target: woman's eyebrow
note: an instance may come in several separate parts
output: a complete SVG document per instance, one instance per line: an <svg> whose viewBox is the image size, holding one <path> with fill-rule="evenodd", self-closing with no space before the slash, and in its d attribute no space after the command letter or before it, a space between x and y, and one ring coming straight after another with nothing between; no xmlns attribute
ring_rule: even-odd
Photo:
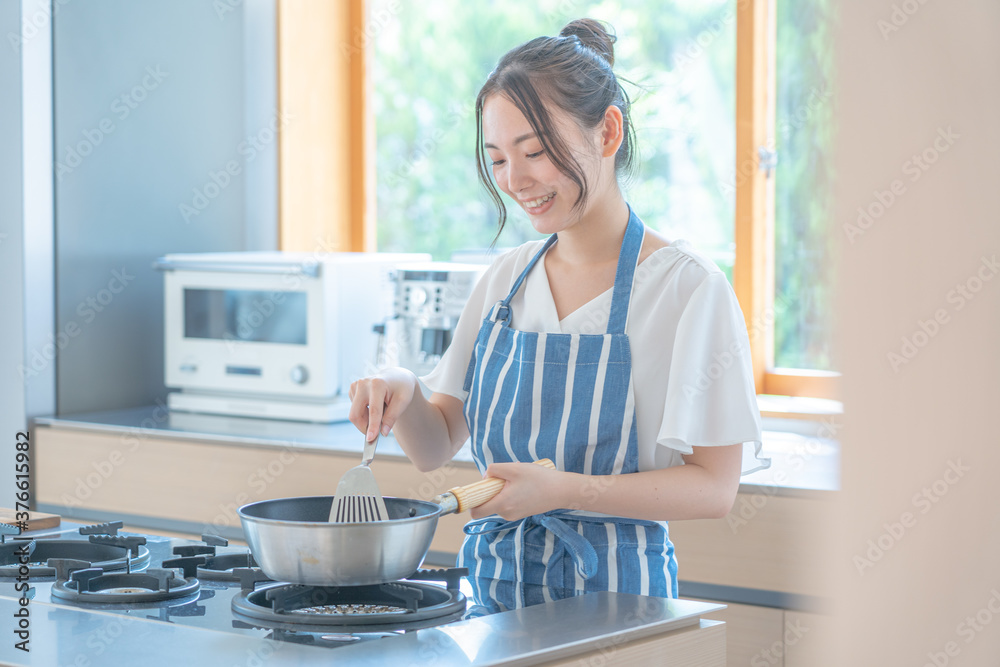
<svg viewBox="0 0 1000 667"><path fill-rule="evenodd" d="M514 139L513 144L516 145L526 140L536 137L536 133L532 132L517 137ZM490 143L485 143L484 147L488 149L498 149L498 147Z"/></svg>

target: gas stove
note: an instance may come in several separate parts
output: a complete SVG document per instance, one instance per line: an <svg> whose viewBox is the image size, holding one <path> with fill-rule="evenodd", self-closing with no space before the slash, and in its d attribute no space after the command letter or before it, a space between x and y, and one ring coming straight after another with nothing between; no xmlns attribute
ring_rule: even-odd
<svg viewBox="0 0 1000 667"><path fill-rule="evenodd" d="M246 547L230 546L224 539L205 534L200 541L121 532L121 521L93 526L66 524L59 528L28 533L0 544L0 618L13 619L24 587L18 582L19 558L27 570L32 653L16 650L11 639L0 645L0 664L49 665L117 664L125 658L140 658L145 665L210 664L306 664L330 660L323 655L334 655L347 664L382 664L392 654L431 657L421 664L501 664L520 655L538 654L537 632L561 631L565 637L553 643L551 655L563 654L594 629L574 615L604 613L623 634L647 626L671 627L699 621L697 615L711 609L677 609L678 602L707 608L720 606L609 593L583 595L581 591L546 590L537 608L516 610L517 603L500 599L472 600L465 569L420 570L405 580L373 586L317 587L271 581L259 568ZM499 630L502 641L495 645L486 638ZM629 604L641 622L627 621ZM477 588L498 591L497 585Z"/></svg>
<svg viewBox="0 0 1000 667"><path fill-rule="evenodd" d="M19 597L14 582L18 572L16 549L27 553L28 584L33 588L33 602L68 605L83 610L142 616L177 623L300 643L333 647L397 634L461 619L467 610L466 595L460 591L460 583L467 570L456 568L418 571L406 580L374 586L327 587L307 586L272 581L260 570L247 547L229 547L227 539L205 534L201 542L134 534L118 534L122 521L90 526L65 526L58 533L46 532L30 542L9 540L0 547L0 596Z"/></svg>

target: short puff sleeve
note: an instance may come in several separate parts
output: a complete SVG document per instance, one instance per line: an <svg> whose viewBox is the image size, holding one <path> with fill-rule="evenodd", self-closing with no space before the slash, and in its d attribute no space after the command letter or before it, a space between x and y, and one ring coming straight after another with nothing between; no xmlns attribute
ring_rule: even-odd
<svg viewBox="0 0 1000 667"><path fill-rule="evenodd" d="M722 272L711 272L698 284L681 314L673 344L663 418L657 439L658 443L686 454L693 453L692 447L743 444L742 475L770 467L770 459L761 456L761 421L758 407L748 338L741 309L732 288Z"/></svg>

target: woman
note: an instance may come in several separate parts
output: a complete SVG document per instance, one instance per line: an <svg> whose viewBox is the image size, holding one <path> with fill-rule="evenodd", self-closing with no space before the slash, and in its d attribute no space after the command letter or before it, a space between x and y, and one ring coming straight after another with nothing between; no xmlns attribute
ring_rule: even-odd
<svg viewBox="0 0 1000 667"><path fill-rule="evenodd" d="M759 453L761 436L746 332L738 303L722 271L682 241L670 242L645 227L623 198L616 175L631 168L635 147L628 100L613 71L613 37L596 20L573 20L558 36L537 38L504 55L476 98L479 176L498 207L502 231L506 210L496 187L522 208L545 240L527 243L497 259L474 289L444 359L424 381L434 394L425 399L413 374L399 367L353 383L351 421L371 438L393 429L402 448L420 470L433 470L451 459L470 436L474 460L486 476L507 480L501 493L474 512L459 561L479 581L542 585L565 590L608 590L676 598L677 566L667 528L668 520L723 517L735 501L745 442ZM530 464L541 457L554 460L557 471Z"/></svg>

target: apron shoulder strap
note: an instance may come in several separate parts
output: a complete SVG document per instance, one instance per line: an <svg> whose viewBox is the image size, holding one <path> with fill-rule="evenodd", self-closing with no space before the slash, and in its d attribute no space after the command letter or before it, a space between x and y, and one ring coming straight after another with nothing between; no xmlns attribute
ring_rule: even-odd
<svg viewBox="0 0 1000 667"><path fill-rule="evenodd" d="M500 321L509 322L510 316L510 310L509 306L510 302L522 285L528 274L538 261L557 240L557 236L553 233L545 242L541 248L529 262L516 280L507 296L501 301L494 306L490 314L489 319L494 322Z"/></svg>
<svg viewBox="0 0 1000 667"><path fill-rule="evenodd" d="M630 300L634 277L644 236L644 225L629 205L629 219L622 245L617 266L607 333L612 334L625 333L628 319Z"/></svg>

